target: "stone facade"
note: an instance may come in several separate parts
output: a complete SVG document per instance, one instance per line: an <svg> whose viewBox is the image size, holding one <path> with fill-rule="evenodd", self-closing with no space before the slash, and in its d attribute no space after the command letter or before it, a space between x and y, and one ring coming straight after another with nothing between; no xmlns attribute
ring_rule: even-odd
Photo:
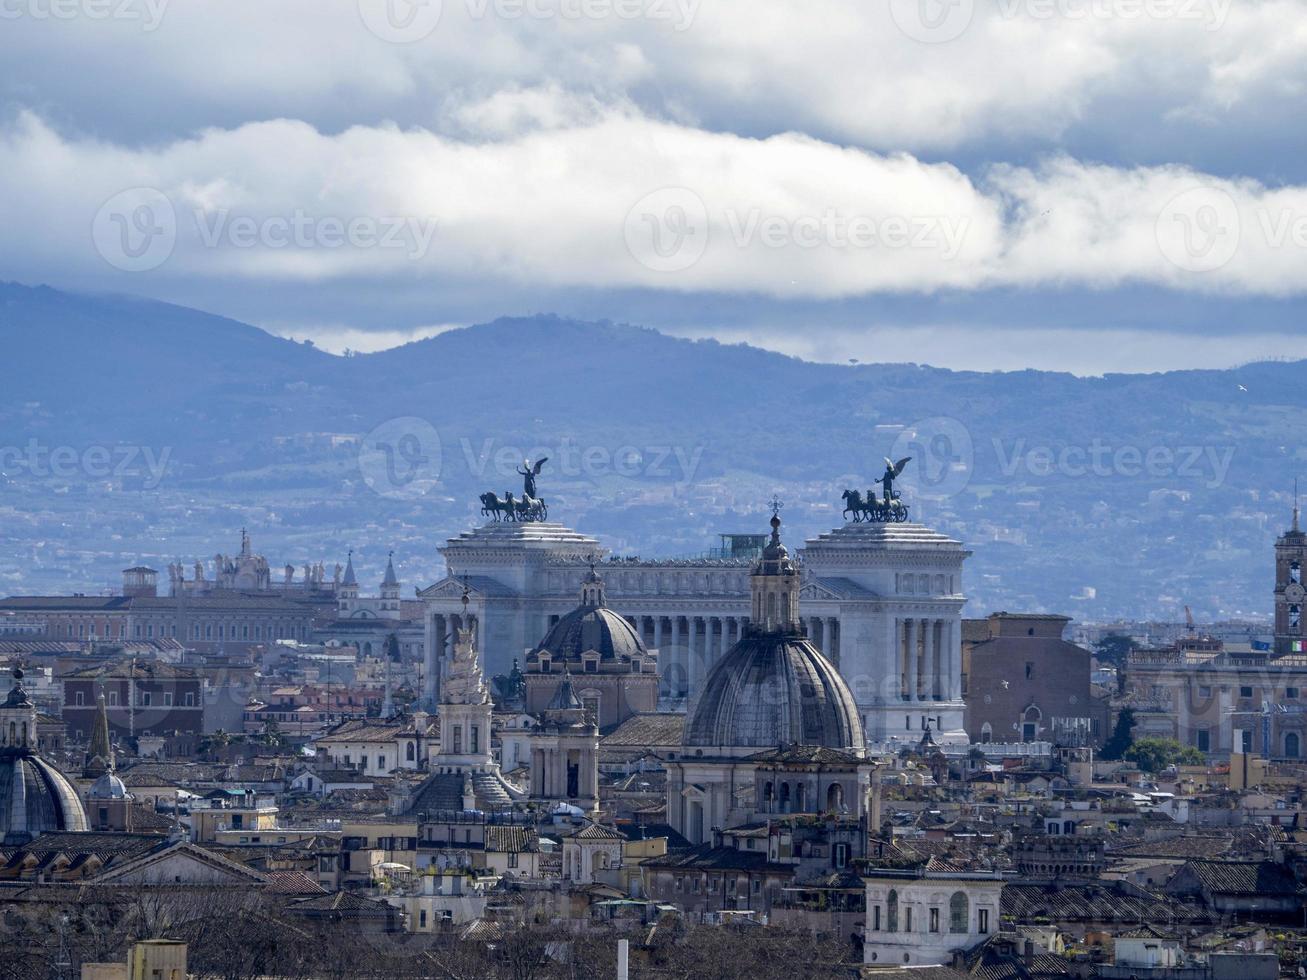
<svg viewBox="0 0 1307 980"><path fill-rule="evenodd" d="M955 950L971 950L999 931L1000 898L1003 884L999 873L962 873L950 871L914 870L900 872L876 869L867 871L867 916L863 962L880 966L921 966L950 964Z"/></svg>
<svg viewBox="0 0 1307 980"><path fill-rule="evenodd" d="M554 523L488 525L452 538L442 550L450 575L422 592L426 642L425 697L434 705L442 667L449 655L449 638L462 622L461 598L466 580L489 674L507 673L573 605L592 561L599 560L610 606L635 626L646 646L659 652L660 692L666 706L692 702L712 666L743 636L750 618L749 561L743 557L648 561L604 559L608 552L596 539ZM869 740L915 743L928 726L940 741L965 741L961 679L962 566L969 552L958 542L918 524L849 524L809 541L798 555L803 573L803 626L809 640L840 669L856 699Z"/></svg>

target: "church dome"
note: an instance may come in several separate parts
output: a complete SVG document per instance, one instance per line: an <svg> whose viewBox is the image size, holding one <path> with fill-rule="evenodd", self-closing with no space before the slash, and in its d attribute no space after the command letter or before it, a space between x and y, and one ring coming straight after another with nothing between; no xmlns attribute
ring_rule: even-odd
<svg viewBox="0 0 1307 980"><path fill-rule="evenodd" d="M37 711L21 684L23 672L15 668L13 686L4 702L0 704L0 843L8 845L26 843L46 831L87 831L87 817L76 792L69 780L56 768L40 756L36 748Z"/></svg>
<svg viewBox="0 0 1307 980"><path fill-rule="evenodd" d="M31 751L0 748L0 836L5 844L25 843L47 831L87 831L88 824L85 812L73 786L59 770Z"/></svg>
<svg viewBox="0 0 1307 980"><path fill-rule="evenodd" d="M581 605L561 618L532 652L529 659L537 662L541 654L547 654L556 660L576 661L587 651L598 651L601 661L626 661L648 655L645 645L635 628L625 618L606 607L603 582L592 569L583 581Z"/></svg>
<svg viewBox="0 0 1307 980"><path fill-rule="evenodd" d="M813 745L862 754L866 742L854 698L836 669L800 632L751 630L712 669L683 734L684 746L720 749L744 748L763 749L786 745Z"/></svg>
<svg viewBox="0 0 1307 980"><path fill-rule="evenodd" d="M101 775L93 784L88 793L88 798L92 800L124 800L129 798L129 794L123 781L111 770Z"/></svg>
<svg viewBox="0 0 1307 980"><path fill-rule="evenodd" d="M752 612L747 632L711 670L683 734L683 745L730 753L737 749L763 749L797 745L824 747L862 755L866 746L856 702L836 667L809 642L800 624L799 598L802 582L800 571L781 541L779 513L773 511L771 538L751 575Z"/></svg>

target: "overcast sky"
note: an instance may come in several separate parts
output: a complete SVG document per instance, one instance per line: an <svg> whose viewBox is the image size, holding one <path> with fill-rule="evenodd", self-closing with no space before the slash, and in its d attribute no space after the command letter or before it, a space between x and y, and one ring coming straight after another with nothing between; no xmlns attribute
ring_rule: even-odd
<svg viewBox="0 0 1307 980"><path fill-rule="evenodd" d="M1228 365L1263 356L1307 357L1302 318L1307 271L1307 0L442 0L0 0L0 278L153 296L222 313L333 348L377 349L457 325L540 311L641 323L686 336L720 336L820 360L911 360L959 368L1050 368L1088 373Z"/></svg>

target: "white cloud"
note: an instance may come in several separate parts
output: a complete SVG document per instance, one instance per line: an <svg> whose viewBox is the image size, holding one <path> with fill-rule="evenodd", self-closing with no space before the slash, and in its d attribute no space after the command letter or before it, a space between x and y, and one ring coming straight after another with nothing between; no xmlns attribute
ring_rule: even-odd
<svg viewBox="0 0 1307 980"><path fill-rule="evenodd" d="M791 129L872 148L935 152L990 139L1057 140L1069 127L1087 122L1136 143L1150 139L1128 112L1115 121L1097 108L1104 104L1145 105L1160 118L1190 120L1206 133L1215 121L1240 119L1272 97L1282 105L1263 125L1277 126L1303 110L1307 77L1307 0L958 0L967 28L944 43L921 43L905 23L918 0L768 0L643 0L633 9L623 0L444 0L442 17L430 34L411 44L389 44L368 31L355 1L324 4L312 0L192 0L164 4L157 30L145 30L146 20L81 17L55 22L30 15L49 0L8 0L0 47L7 98L102 131L187 131L212 120L228 126L281 114L330 130L385 121L433 127L458 118L457 104L487 100L491 109L499 91L556 87L607 104L637 103L649 115L735 132L774 133ZM130 9L148 0L120 0Z"/></svg>
<svg viewBox="0 0 1307 980"><path fill-rule="evenodd" d="M162 279L318 281L354 277L393 279L417 290L443 279L561 287L630 288L828 299L892 292L1001 286L1156 284L1186 290L1267 295L1301 294L1307 278L1307 187L1267 188L1252 180L1222 180L1178 167L1115 168L1057 156L1036 167L997 167L977 182L950 165L845 148L791 133L758 141L644 118L632 110L550 114L550 93L523 92L524 117L505 107L501 115L515 135L496 140L459 140L422 130L357 126L332 136L295 121L259 122L143 149L62 136L30 113L0 133L0 221L34 234L5 236L0 257L11 270L137 269ZM150 188L148 200L126 189ZM546 127L520 121L544 116Z"/></svg>

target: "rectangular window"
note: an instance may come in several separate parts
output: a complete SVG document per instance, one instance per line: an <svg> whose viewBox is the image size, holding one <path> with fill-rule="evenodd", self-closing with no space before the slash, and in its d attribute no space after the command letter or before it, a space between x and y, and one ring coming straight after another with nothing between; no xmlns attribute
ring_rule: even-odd
<svg viewBox="0 0 1307 980"><path fill-rule="evenodd" d="M146 691L141 693L141 700L140 702L142 706L151 706L151 692Z"/></svg>
<svg viewBox="0 0 1307 980"><path fill-rule="evenodd" d="M931 934L940 932L940 909L937 907L931 907L929 910L929 925L928 930Z"/></svg>
<svg viewBox="0 0 1307 980"><path fill-rule="evenodd" d="M107 703L111 706L116 706L118 703L118 691L108 691Z"/></svg>
<svg viewBox="0 0 1307 980"><path fill-rule="evenodd" d="M507 868L518 868L519 857L516 852L510 852L507 857Z"/></svg>
<svg viewBox="0 0 1307 980"><path fill-rule="evenodd" d="M187 707L193 707L194 705L195 697L194 692L187 692L185 696L185 703Z"/></svg>
<svg viewBox="0 0 1307 980"><path fill-rule="evenodd" d="M173 704L173 693L164 693L164 705L170 708Z"/></svg>
<svg viewBox="0 0 1307 980"><path fill-rule="evenodd" d="M1210 752L1210 731L1207 729L1199 729L1196 733L1196 747L1203 752Z"/></svg>
<svg viewBox="0 0 1307 980"><path fill-rule="evenodd" d="M453 728L453 754L462 754L462 725L455 725Z"/></svg>
<svg viewBox="0 0 1307 980"><path fill-rule="evenodd" d="M475 754L479 752L479 726L470 726L470 752Z"/></svg>
<svg viewBox="0 0 1307 980"><path fill-rule="evenodd" d="M1288 687L1286 690L1285 695L1287 699L1299 699L1299 688L1295 687Z"/></svg>
<svg viewBox="0 0 1307 980"><path fill-rule="evenodd" d="M385 761L383 756L377 756L377 768L378 772L386 770Z"/></svg>
<svg viewBox="0 0 1307 980"><path fill-rule="evenodd" d="M881 906L877 905L873 907L873 922L872 929L877 932L881 930Z"/></svg>
<svg viewBox="0 0 1307 980"><path fill-rule="evenodd" d="M1253 688L1250 686L1241 686L1239 697L1247 699L1253 697Z"/></svg>
<svg viewBox="0 0 1307 980"><path fill-rule="evenodd" d="M989 910L984 908L980 908L977 913L978 933L983 935L989 933Z"/></svg>
<svg viewBox="0 0 1307 980"><path fill-rule="evenodd" d="M913 932L913 909L909 907L904 910L904 932Z"/></svg>
<svg viewBox="0 0 1307 980"><path fill-rule="evenodd" d="M1198 689L1199 696L1202 698L1210 698L1212 693L1210 685L1200 685Z"/></svg>

